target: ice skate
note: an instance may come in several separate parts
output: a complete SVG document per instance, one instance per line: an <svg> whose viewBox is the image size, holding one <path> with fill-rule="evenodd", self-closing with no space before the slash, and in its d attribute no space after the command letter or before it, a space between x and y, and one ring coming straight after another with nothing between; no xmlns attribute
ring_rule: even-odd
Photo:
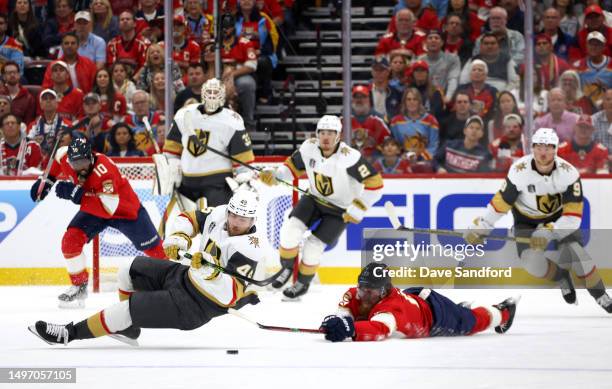
<svg viewBox="0 0 612 389"><path fill-rule="evenodd" d="M561 290L563 298L568 304L573 304L577 305L576 293L570 273L566 269L561 279L557 282Z"/></svg>
<svg viewBox="0 0 612 389"><path fill-rule="evenodd" d="M502 334L508 331L512 325L513 321L516 311L516 307L519 301L520 301L520 297L517 298L511 297L498 304L493 306L501 311L507 310L509 315L507 320L498 326L494 328L496 332Z"/></svg>
<svg viewBox="0 0 612 389"><path fill-rule="evenodd" d="M114 339L127 344L131 346L140 346L137 340L141 333L141 329L139 327L131 326L118 332L107 335Z"/></svg>
<svg viewBox="0 0 612 389"><path fill-rule="evenodd" d="M88 283L86 282L80 285L72 285L63 293L58 296L59 304L58 304L60 308L66 308L70 309L79 308L85 308L85 300L88 295L87 289Z"/></svg>
<svg viewBox="0 0 612 389"><path fill-rule="evenodd" d="M295 284L289 287L282 292L284 296L283 301L299 301L299 297L300 297L307 293L309 288L309 284L304 284L299 281L298 280Z"/></svg>
<svg viewBox="0 0 612 389"><path fill-rule="evenodd" d="M74 334L74 328L72 322L66 325L53 324L42 321L38 321L33 325L28 327L29 331L50 345L59 344L67 345L71 341Z"/></svg>

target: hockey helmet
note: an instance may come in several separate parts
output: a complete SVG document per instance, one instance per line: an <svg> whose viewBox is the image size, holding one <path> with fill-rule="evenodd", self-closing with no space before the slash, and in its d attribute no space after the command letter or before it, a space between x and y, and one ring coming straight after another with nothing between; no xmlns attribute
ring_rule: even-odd
<svg viewBox="0 0 612 389"><path fill-rule="evenodd" d="M538 144L553 145L558 150L559 139L554 129L550 128L539 128L533 135L531 141L532 146Z"/></svg>
<svg viewBox="0 0 612 389"><path fill-rule="evenodd" d="M388 267L386 264L378 262L372 262L365 266L360 273L358 277L358 288L379 289L389 289L392 285L391 279L387 271Z"/></svg>
<svg viewBox="0 0 612 389"><path fill-rule="evenodd" d="M337 143L340 139L340 135L342 131L342 124L341 120L337 116L331 115L324 115L319 120L317 124L316 130L317 136L320 131L326 130L329 131L335 131L337 134L335 142Z"/></svg>
<svg viewBox="0 0 612 389"><path fill-rule="evenodd" d="M201 92L202 103L203 103L206 113L211 114L215 112L224 106L225 102L225 87L221 81L215 78L212 78L205 82L202 87Z"/></svg>
<svg viewBox="0 0 612 389"><path fill-rule="evenodd" d="M255 192L247 190L239 190L233 194L229 201L227 211L238 216L251 218L255 218L257 213L257 209L259 204L258 196Z"/></svg>

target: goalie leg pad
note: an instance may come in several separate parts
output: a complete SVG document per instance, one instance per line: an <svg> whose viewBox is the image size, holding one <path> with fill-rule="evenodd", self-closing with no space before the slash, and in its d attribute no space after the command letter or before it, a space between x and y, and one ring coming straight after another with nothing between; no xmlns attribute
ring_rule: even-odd
<svg viewBox="0 0 612 389"><path fill-rule="evenodd" d="M314 271L312 271L313 274L320 262L320 259L327 245L314 235L310 235L304 243L302 263L310 268L314 267Z"/></svg>
<svg viewBox="0 0 612 389"><path fill-rule="evenodd" d="M529 249L525 249L521 254L520 258L523 264L524 269L532 276L540 278L544 278L547 273L548 267L548 263L544 254L544 252L537 250Z"/></svg>
<svg viewBox="0 0 612 389"><path fill-rule="evenodd" d="M297 247L301 241L304 234L308 228L302 221L295 217L291 217L282 225L280 233L280 246L286 249L291 249Z"/></svg>
<svg viewBox="0 0 612 389"><path fill-rule="evenodd" d="M107 329L113 333L123 330L129 327L132 323L132 321L129 310L129 301L125 300L115 304L103 310L103 315Z"/></svg>
<svg viewBox="0 0 612 389"><path fill-rule="evenodd" d="M156 169L157 179L154 181L155 185L155 193L161 195L168 195L172 193L176 179L171 170L168 160L166 156L162 154L155 154L152 156Z"/></svg>

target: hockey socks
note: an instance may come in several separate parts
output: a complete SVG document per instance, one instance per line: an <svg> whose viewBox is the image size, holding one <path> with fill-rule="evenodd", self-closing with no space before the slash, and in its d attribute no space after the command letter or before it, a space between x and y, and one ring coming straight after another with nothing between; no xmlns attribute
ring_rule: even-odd
<svg viewBox="0 0 612 389"><path fill-rule="evenodd" d="M280 260L281 266L283 270L281 273L272 284L272 288L278 289L284 286L288 282L292 275L296 259L299 251L298 247L291 249L286 249L280 246L279 252L280 256Z"/></svg>
<svg viewBox="0 0 612 389"><path fill-rule="evenodd" d="M544 277L546 279L558 283L562 293L563 299L569 304L576 304L576 292L569 271L561 268L554 262L547 259L548 269Z"/></svg>

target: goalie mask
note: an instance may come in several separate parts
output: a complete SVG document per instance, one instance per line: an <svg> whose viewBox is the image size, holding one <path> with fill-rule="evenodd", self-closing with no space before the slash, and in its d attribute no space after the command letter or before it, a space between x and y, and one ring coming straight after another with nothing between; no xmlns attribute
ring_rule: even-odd
<svg viewBox="0 0 612 389"><path fill-rule="evenodd" d="M320 131L333 131L337 134L335 139L334 144L337 144L340 140L342 129L342 123L340 119L336 116L332 115L325 115L318 121L316 129L317 139L319 139L319 135Z"/></svg>
<svg viewBox="0 0 612 389"><path fill-rule="evenodd" d="M221 81L217 79L213 78L205 82L202 87L201 92L202 103L203 103L206 113L210 114L214 113L225 105L225 87Z"/></svg>

